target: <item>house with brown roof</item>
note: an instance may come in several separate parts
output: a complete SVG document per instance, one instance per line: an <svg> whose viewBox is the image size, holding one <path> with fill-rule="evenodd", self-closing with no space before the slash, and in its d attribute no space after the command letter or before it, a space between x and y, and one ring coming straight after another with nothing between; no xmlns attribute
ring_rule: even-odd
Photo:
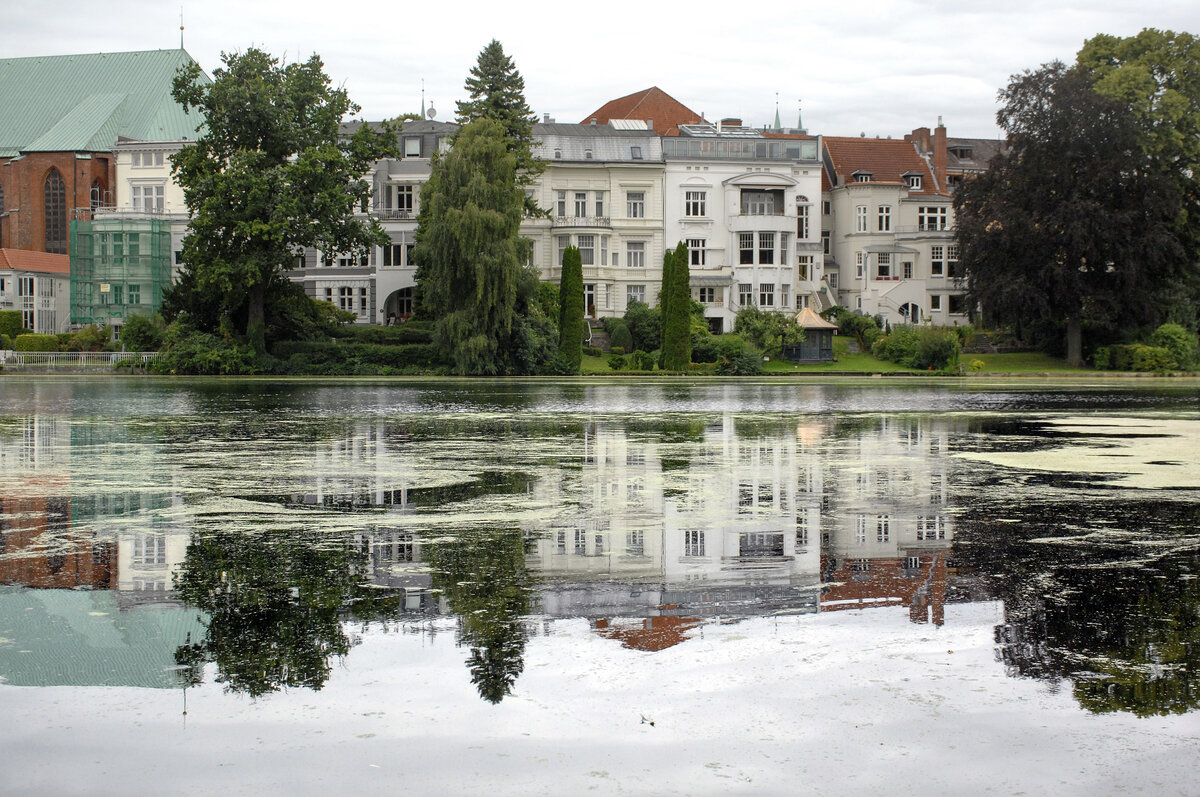
<svg viewBox="0 0 1200 797"><path fill-rule="evenodd" d="M963 275L958 262L958 246L955 242L952 196L946 185L948 170L945 128L939 125L931 137L918 131L903 139L823 137L823 176L822 233L829 285L837 294L837 302L853 311L880 316L892 324L929 322L938 325L956 325L968 323Z"/></svg>
<svg viewBox="0 0 1200 797"><path fill-rule="evenodd" d="M22 327L37 333L53 334L67 331L69 315L70 259L67 255L6 248L0 250L0 310L22 312Z"/></svg>

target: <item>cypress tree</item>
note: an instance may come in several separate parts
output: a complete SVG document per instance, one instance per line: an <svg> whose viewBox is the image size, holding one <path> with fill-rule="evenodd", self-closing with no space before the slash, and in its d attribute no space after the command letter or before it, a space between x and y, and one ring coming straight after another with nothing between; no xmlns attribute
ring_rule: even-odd
<svg viewBox="0 0 1200 797"><path fill-rule="evenodd" d="M690 270L688 264L688 251L684 243L680 242L672 253L668 254L664 262L664 273L669 273L669 278L664 277L662 366L664 370L683 371L690 365Z"/></svg>
<svg viewBox="0 0 1200 797"><path fill-rule="evenodd" d="M578 248L572 246L566 248L563 254L559 296L560 305L559 324L559 349L564 359L577 373L581 367L583 338L584 308L583 279L581 254Z"/></svg>

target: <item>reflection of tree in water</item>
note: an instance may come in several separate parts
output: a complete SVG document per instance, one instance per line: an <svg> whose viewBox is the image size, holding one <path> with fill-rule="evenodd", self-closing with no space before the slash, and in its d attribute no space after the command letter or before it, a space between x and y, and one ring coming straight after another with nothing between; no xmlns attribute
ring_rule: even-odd
<svg viewBox="0 0 1200 797"><path fill-rule="evenodd" d="M451 608L460 618L459 642L472 648L467 663L480 696L491 703L497 703L509 695L524 666L523 657L527 637L523 620L530 610L533 579L526 569L522 533L515 529L465 532L457 539L429 547L427 559L434 569L433 586L442 591Z"/></svg>
<svg viewBox="0 0 1200 797"><path fill-rule="evenodd" d="M177 577L177 589L184 601L208 613L205 637L201 642L190 641L175 651L176 662L198 672L204 661L217 662L219 680L232 690L257 696L286 687L322 688L330 673L332 656L344 656L352 646L340 623L343 612L364 620L396 612L396 597L366 589L363 575L366 556L343 537L310 530L281 529L250 533L224 532L195 538L188 547L186 558Z"/></svg>
<svg viewBox="0 0 1200 797"><path fill-rule="evenodd" d="M1200 707L1200 552L1180 536L1195 528L1199 513L1194 506L1168 503L1099 501L1082 499L1071 503L1028 502L1016 507L975 505L960 522L955 547L962 562L992 582L1005 605L1005 624L996 629L1000 656L1015 674L1054 681L1070 678L1077 701L1093 712L1127 711L1142 716L1182 713Z"/></svg>

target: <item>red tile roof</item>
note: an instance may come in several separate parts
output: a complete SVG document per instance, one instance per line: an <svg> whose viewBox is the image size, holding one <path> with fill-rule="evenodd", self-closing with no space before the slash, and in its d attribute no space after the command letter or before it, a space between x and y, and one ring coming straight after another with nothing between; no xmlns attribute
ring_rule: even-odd
<svg viewBox="0 0 1200 797"><path fill-rule="evenodd" d="M630 119L653 120L654 129L657 134L674 136L679 134L678 126L682 124L696 124L704 121L701 115L691 110L656 86L610 101L582 120L585 125L594 117L598 124L606 124L613 119Z"/></svg>
<svg viewBox="0 0 1200 797"><path fill-rule="evenodd" d="M42 252L3 248L0 252L0 270L21 270L53 274L70 275L70 256L61 254L51 254Z"/></svg>
<svg viewBox="0 0 1200 797"><path fill-rule="evenodd" d="M943 187L936 186L929 165L917 152L912 143L901 139L883 139L855 137L826 137L822 139L828 158L828 163L832 163L838 187L855 182L852 175L856 172L868 172L872 174L872 183L904 183L904 175L914 173L922 176L922 188L911 193L928 194L938 194Z"/></svg>

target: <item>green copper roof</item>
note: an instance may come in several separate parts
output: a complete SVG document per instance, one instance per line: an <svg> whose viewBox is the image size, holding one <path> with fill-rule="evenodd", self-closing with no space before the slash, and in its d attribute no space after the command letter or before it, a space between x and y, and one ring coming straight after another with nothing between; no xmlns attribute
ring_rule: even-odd
<svg viewBox="0 0 1200 797"><path fill-rule="evenodd" d="M141 140L175 140L194 137L202 119L198 113L186 114L171 96L171 83L176 70L193 60L183 49L0 59L0 156L14 156L21 152L50 151L109 151L118 135Z"/></svg>

